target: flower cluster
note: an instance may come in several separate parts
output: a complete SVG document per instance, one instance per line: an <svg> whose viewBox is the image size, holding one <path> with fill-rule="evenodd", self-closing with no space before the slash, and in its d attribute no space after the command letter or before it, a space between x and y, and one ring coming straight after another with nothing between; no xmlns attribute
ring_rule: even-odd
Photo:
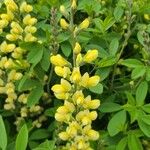
<svg viewBox="0 0 150 150"><path fill-rule="evenodd" d="M63 150L92 150L89 141L92 140L97 140L99 137L99 133L93 129L91 125L93 120L97 119L97 112L95 111L100 105L100 99L92 99L90 95L85 96L85 90L98 84L100 80L100 77L96 75L90 77L89 73L87 72L82 75L80 70L83 65L87 63L91 63L97 59L98 55L98 50L95 49L89 50L85 54L81 54L82 49L80 43L76 41L73 45L73 49L74 63L73 65L69 62L62 56L60 54L52 55L50 58L51 63L55 66L54 70L57 75L61 77L60 84L56 84L51 88L55 95L57 99L63 100L64 105L59 107L56 111L55 118L58 122L64 123L66 127L65 131L59 132L59 138L64 141L66 141L66 145ZM74 28L73 33L78 30L82 30L88 28L89 24L89 19L85 19L79 26ZM67 29L71 28L69 24L64 20L66 19L61 19L60 22L62 29ZM76 0L73 0L71 6L72 10L76 8ZM64 14L68 14L65 11L65 7L61 5L61 11Z"/></svg>
<svg viewBox="0 0 150 150"><path fill-rule="evenodd" d="M33 11L33 7L26 2L24 1L20 3L21 2L16 2L13 0L5 0L2 4L3 12L0 16L0 35L1 39L0 48L0 97L2 94L5 100L4 105L4 109L6 110L10 110L12 111L16 109L16 105L20 113L16 120L15 124L18 126L21 120L22 120L28 117L34 117L40 115L38 119L33 122L33 126L35 126L40 127L42 122L45 121L45 115L44 117L40 114L43 112L43 108L41 106L37 105L30 108L27 107L27 104L28 92L25 93L17 92L16 86L16 82L21 79L26 69L30 67L30 65L27 61L26 59L28 51L28 50L21 48L20 45L21 42L39 42L37 38L36 38L34 34L35 34L37 30L36 26L37 20L36 18L32 17L30 13Z"/></svg>

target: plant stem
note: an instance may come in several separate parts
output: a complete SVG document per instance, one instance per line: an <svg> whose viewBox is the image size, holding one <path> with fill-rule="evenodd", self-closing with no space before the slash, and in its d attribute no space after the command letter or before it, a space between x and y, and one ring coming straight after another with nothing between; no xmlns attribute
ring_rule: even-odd
<svg viewBox="0 0 150 150"><path fill-rule="evenodd" d="M123 52L128 43L128 41L130 37L132 32L131 31L132 17L132 9L131 4L129 7L129 4L127 4L129 8L129 13L127 17L128 18L127 21L128 19L128 24L127 33L125 35L125 39L123 43L120 51L117 57L117 61L114 67L114 70L112 75L111 82L110 90L112 90L114 85L115 72L118 65L118 63Z"/></svg>

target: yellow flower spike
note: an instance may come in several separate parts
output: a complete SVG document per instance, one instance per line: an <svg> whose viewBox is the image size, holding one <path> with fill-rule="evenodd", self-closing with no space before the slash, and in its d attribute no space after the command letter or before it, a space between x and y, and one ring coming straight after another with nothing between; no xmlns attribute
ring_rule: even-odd
<svg viewBox="0 0 150 150"><path fill-rule="evenodd" d="M76 0L72 0L71 8L74 9L78 8L77 7L77 6L76 2L77 4Z"/></svg>
<svg viewBox="0 0 150 150"><path fill-rule="evenodd" d="M23 23L26 25L31 25L31 26L35 24L36 22L37 24L37 19L35 18L31 18L31 15L29 14L27 15L23 18Z"/></svg>
<svg viewBox="0 0 150 150"><path fill-rule="evenodd" d="M69 136L67 132L62 132L58 134L59 138L63 140L64 141L68 140L69 138Z"/></svg>
<svg viewBox="0 0 150 150"><path fill-rule="evenodd" d="M88 51L84 57L83 56L83 61L87 63L91 63L92 61L96 60L96 59L98 56L98 50L94 49L95 50L88 50Z"/></svg>
<svg viewBox="0 0 150 150"><path fill-rule="evenodd" d="M70 69L68 67L64 67L56 66L54 70L55 70L55 72L57 75L62 77L65 78L71 73Z"/></svg>
<svg viewBox="0 0 150 150"><path fill-rule="evenodd" d="M89 78L88 83L88 87L96 86L99 82L100 81L100 77L96 75L94 76Z"/></svg>
<svg viewBox="0 0 150 150"><path fill-rule="evenodd" d="M73 50L73 51L76 55L80 53L81 51L81 47L79 43L77 42L76 41L74 49Z"/></svg>
<svg viewBox="0 0 150 150"><path fill-rule="evenodd" d="M82 31L82 29L87 29L88 28L90 23L89 18L86 18L79 26L79 27Z"/></svg>
<svg viewBox="0 0 150 150"><path fill-rule="evenodd" d="M52 55L50 58L51 63L56 66L61 66L61 67L65 66L69 64L70 63L59 54L55 55Z"/></svg>
<svg viewBox="0 0 150 150"><path fill-rule="evenodd" d="M79 68L80 67L74 67L73 70L72 74L70 78L70 80L74 83L79 83L81 79L81 74Z"/></svg>
<svg viewBox="0 0 150 150"><path fill-rule="evenodd" d="M97 141L99 137L99 133L97 131L90 129L87 133L89 139L95 141L96 139Z"/></svg>
<svg viewBox="0 0 150 150"><path fill-rule="evenodd" d="M65 19L61 19L60 22L60 27L61 25L62 29L66 29L64 30L68 29L69 25L66 21Z"/></svg>
<svg viewBox="0 0 150 150"><path fill-rule="evenodd" d="M62 78L61 81L61 86L64 88L65 92L69 92L71 89L71 84L66 80Z"/></svg>

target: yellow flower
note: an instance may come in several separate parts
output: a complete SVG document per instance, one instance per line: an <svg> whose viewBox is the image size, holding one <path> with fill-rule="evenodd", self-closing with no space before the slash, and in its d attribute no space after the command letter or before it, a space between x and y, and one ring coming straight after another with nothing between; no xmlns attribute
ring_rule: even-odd
<svg viewBox="0 0 150 150"><path fill-rule="evenodd" d="M96 86L99 82L100 81L100 77L96 75L91 77L90 77L88 81L88 87Z"/></svg>
<svg viewBox="0 0 150 150"><path fill-rule="evenodd" d="M11 15L7 14L1 14L0 16L2 19L3 20L11 21L12 19Z"/></svg>
<svg viewBox="0 0 150 150"><path fill-rule="evenodd" d="M88 18L86 18L79 26L80 29L87 29L88 28L90 23Z"/></svg>
<svg viewBox="0 0 150 150"><path fill-rule="evenodd" d="M0 48L1 52L5 53L9 53L13 51L14 51L15 47L16 47L15 44L7 44L5 40L0 46Z"/></svg>
<svg viewBox="0 0 150 150"><path fill-rule="evenodd" d="M83 61L83 59L81 54L80 52L77 56L76 61L76 65L79 66L80 66L80 65Z"/></svg>
<svg viewBox="0 0 150 150"><path fill-rule="evenodd" d="M24 30L26 33L35 33L37 30L37 28L33 26L26 26Z"/></svg>
<svg viewBox="0 0 150 150"><path fill-rule="evenodd" d="M82 105L84 102L84 96L82 92L83 91L76 91L72 97L74 103L78 105Z"/></svg>
<svg viewBox="0 0 150 150"><path fill-rule="evenodd" d="M7 8L12 11L16 11L18 8L17 4L12 0L4 0L4 2Z"/></svg>
<svg viewBox="0 0 150 150"><path fill-rule="evenodd" d="M83 61L87 63L90 63L95 60L98 56L98 50L94 49L95 50L89 50L83 58Z"/></svg>
<svg viewBox="0 0 150 150"><path fill-rule="evenodd" d="M37 24L37 19L35 18L31 18L31 15L29 14L27 15L23 18L23 23L26 25L31 25L31 26L35 24L36 22Z"/></svg>
<svg viewBox="0 0 150 150"><path fill-rule="evenodd" d="M77 42L76 41L74 49L73 50L73 51L76 55L80 53L81 51L81 47L79 43Z"/></svg>
<svg viewBox="0 0 150 150"><path fill-rule="evenodd" d="M58 133L60 134L58 135L60 139L63 139L61 140L65 141L69 139L69 136L67 132L60 132L62 133Z"/></svg>
<svg viewBox="0 0 150 150"><path fill-rule="evenodd" d="M81 76L80 72L79 67L75 67L74 69L73 67L73 71L71 76L70 79L73 83L79 83L81 79Z"/></svg>
<svg viewBox="0 0 150 150"><path fill-rule="evenodd" d="M61 25L62 29L66 29L64 30L68 29L69 25L66 21L65 19L61 19L60 22L60 27Z"/></svg>
<svg viewBox="0 0 150 150"><path fill-rule="evenodd" d="M8 21L6 20L0 20L0 29L1 29L5 28L8 24Z"/></svg>
<svg viewBox="0 0 150 150"><path fill-rule="evenodd" d="M99 137L99 133L96 131L91 129L86 133L89 139L95 141L96 139L97 141Z"/></svg>
<svg viewBox="0 0 150 150"><path fill-rule="evenodd" d="M16 22L12 22L11 25L12 30L11 31L12 35L13 33L16 34L21 34L23 31L22 27Z"/></svg>
<svg viewBox="0 0 150 150"><path fill-rule="evenodd" d="M37 38L30 33L27 33L24 39L25 42L33 42L37 40Z"/></svg>
<svg viewBox="0 0 150 150"><path fill-rule="evenodd" d="M25 2L23 2L20 7L20 11L23 12L27 12L28 13L32 11L33 9L34 8L30 5L29 5Z"/></svg>
<svg viewBox="0 0 150 150"><path fill-rule="evenodd" d="M95 86L99 83L100 79L100 77L96 75L91 77L90 78L88 73L86 73L82 76L81 80L80 85L87 88L90 87Z"/></svg>
<svg viewBox="0 0 150 150"><path fill-rule="evenodd" d="M67 60L66 60L59 54L55 55L52 55L50 58L51 63L56 66L61 66L62 67L69 64Z"/></svg>
<svg viewBox="0 0 150 150"><path fill-rule="evenodd" d="M71 85L67 80L61 79L61 84L57 84L52 87L52 91L57 94L65 93L70 91L71 89Z"/></svg>
<svg viewBox="0 0 150 150"><path fill-rule="evenodd" d="M56 66L54 70L55 70L55 72L57 75L62 77L65 78L71 73L70 69L68 67L64 67Z"/></svg>
<svg viewBox="0 0 150 150"><path fill-rule="evenodd" d="M7 40L11 41L15 41L20 37L16 34L7 34L6 37Z"/></svg>

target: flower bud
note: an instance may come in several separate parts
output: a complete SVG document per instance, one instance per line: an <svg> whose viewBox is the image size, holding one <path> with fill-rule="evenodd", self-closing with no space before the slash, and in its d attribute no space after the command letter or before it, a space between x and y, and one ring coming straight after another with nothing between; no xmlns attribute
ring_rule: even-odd
<svg viewBox="0 0 150 150"><path fill-rule="evenodd" d="M90 23L88 18L86 18L79 26L79 27L82 31L82 29L87 29L88 28Z"/></svg>
<svg viewBox="0 0 150 150"><path fill-rule="evenodd" d="M74 49L73 50L73 51L76 55L80 53L81 51L81 47L79 43L77 42L76 41Z"/></svg>
<svg viewBox="0 0 150 150"><path fill-rule="evenodd" d="M77 7L76 0L72 0L71 8L74 9L78 8Z"/></svg>
<svg viewBox="0 0 150 150"><path fill-rule="evenodd" d="M60 22L60 27L61 25L62 29L66 29L64 30L68 29L69 25L66 21L65 19L61 19Z"/></svg>
<svg viewBox="0 0 150 150"><path fill-rule="evenodd" d="M88 50L88 51L84 57L83 56L83 61L87 63L90 63L95 60L98 56L98 50L94 49L95 50Z"/></svg>
<svg viewBox="0 0 150 150"><path fill-rule="evenodd" d="M56 66L64 66L68 64L67 60L66 60L59 54L55 55L52 55L50 58L51 63Z"/></svg>
<svg viewBox="0 0 150 150"><path fill-rule="evenodd" d="M60 132L62 133L58 133L60 134L58 135L60 139L63 139L61 140L65 141L69 139L69 137L68 133L64 132Z"/></svg>
<svg viewBox="0 0 150 150"><path fill-rule="evenodd" d="M73 71L71 76L70 79L73 83L79 83L81 79L81 74L79 68L80 67L75 67L77 68L73 68Z"/></svg>

